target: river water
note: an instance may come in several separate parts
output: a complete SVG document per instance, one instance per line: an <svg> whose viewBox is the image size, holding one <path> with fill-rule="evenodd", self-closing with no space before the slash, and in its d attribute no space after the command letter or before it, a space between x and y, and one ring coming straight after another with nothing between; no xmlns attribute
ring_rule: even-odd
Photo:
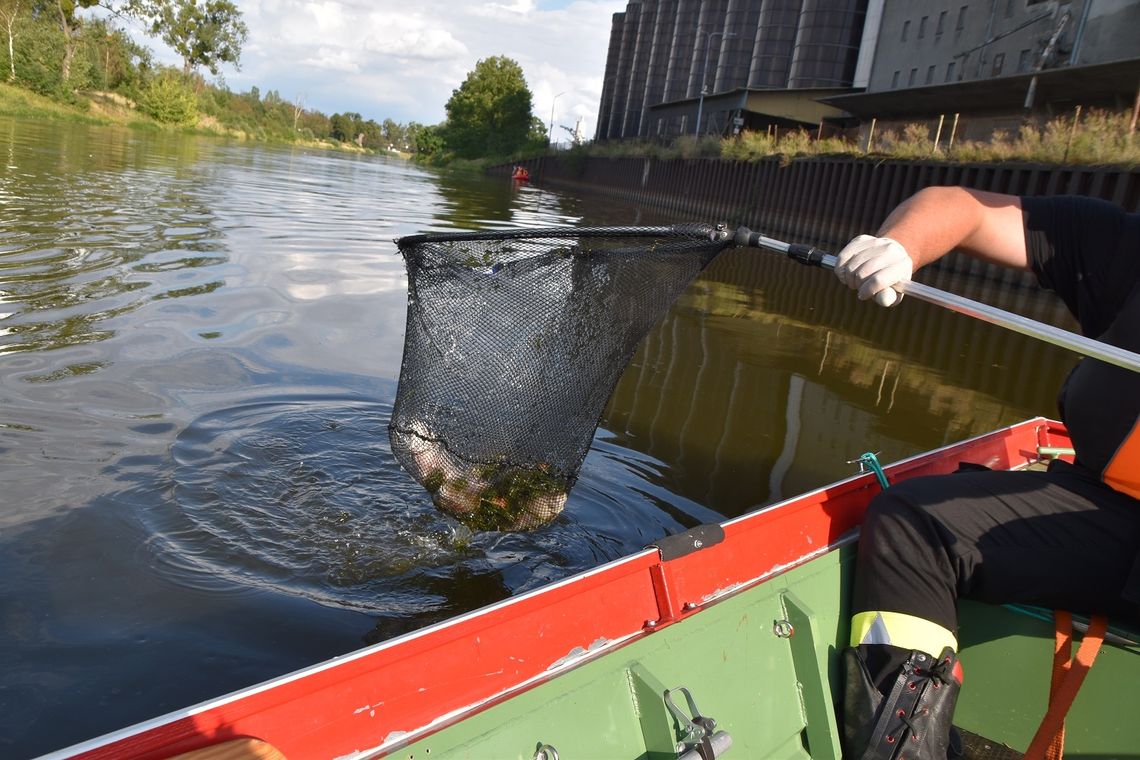
<svg viewBox="0 0 1140 760"><path fill-rule="evenodd" d="M849 475L849 460L868 450L889 461L1039 414L1054 415L1054 392L1074 358L1062 351L911 301L889 312L858 302L829 276L763 253L732 251L722 254L647 337L615 390L567 508L553 524L529 533L474 533L439 512L394 461L385 433L400 366L406 299L405 273L392 238L443 229L668 222L634 207L489 179L442 176L398 160L106 128L0 119L0 757L33 756L392 637L633 552L665 534L728 517ZM1054 300L1000 284L940 279L938 283L1068 327Z"/></svg>

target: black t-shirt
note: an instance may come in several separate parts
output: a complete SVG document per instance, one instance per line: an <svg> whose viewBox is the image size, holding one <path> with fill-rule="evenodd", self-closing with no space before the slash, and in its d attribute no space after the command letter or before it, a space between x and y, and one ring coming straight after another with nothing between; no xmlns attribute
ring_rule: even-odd
<svg viewBox="0 0 1140 760"><path fill-rule="evenodd" d="M1042 286L1057 293L1076 318L1084 335L1135 352L1140 352L1140 214L1129 214L1107 202L1083 197L1022 198L1027 249L1031 266ZM1140 373L1092 359L1083 359L1069 375L1059 397L1060 415L1068 428L1077 452L1077 463L1099 477L1140 419Z"/></svg>

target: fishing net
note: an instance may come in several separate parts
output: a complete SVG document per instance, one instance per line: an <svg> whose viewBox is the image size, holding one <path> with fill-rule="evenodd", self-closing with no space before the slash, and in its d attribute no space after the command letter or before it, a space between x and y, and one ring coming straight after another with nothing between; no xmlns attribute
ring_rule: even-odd
<svg viewBox="0 0 1140 760"><path fill-rule="evenodd" d="M396 241L407 265L409 286L406 337L398 391L389 428L393 450L403 467L430 492L436 505L474 528L486 530L527 530L547 523L562 511L611 392L641 339L714 256L730 243L731 234L705 224L646 228L571 228L417 235Z"/></svg>

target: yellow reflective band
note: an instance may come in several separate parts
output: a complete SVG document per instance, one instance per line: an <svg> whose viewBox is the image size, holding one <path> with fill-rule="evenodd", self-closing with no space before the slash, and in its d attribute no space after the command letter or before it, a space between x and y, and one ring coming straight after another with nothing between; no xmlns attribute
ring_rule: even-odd
<svg viewBox="0 0 1140 760"><path fill-rule="evenodd" d="M937 624L921 618L901 613L882 611L868 611L853 615L851 627L851 647L863 644L887 644L905 649L919 651L938 656L947 646L956 652L958 647L956 639L952 632Z"/></svg>

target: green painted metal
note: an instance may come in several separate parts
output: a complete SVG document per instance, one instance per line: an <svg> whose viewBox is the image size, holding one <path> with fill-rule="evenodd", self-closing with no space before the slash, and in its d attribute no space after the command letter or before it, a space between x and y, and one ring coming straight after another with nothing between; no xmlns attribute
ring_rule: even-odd
<svg viewBox="0 0 1140 760"><path fill-rule="evenodd" d="M978 734L997 739L1022 752L1027 747L1046 710L1052 661L1053 624L1003 607L965 602L961 603L960 639L965 680L954 722ZM1140 647L1105 644L1071 708L1066 723L1066 759L1084 758L1140 758ZM1137 633L1117 629L1118 634L1138 641Z"/></svg>
<svg viewBox="0 0 1140 760"><path fill-rule="evenodd" d="M797 668L796 661L828 662L846 629L839 617L838 591L844 565L851 564L846 552L833 552L770 582L707 607L699 613L576 668L392 754L399 758L484 758L532 760L540 743L550 744L564 758L664 758L681 733L664 706L663 689L688 688L702 711L732 736L733 742L725 757L807 758L807 740L839 746L832 724L827 742L806 731L813 709L825 723L828 700L817 693L824 688L818 663ZM788 617L787 594L793 590L798 632L790 639L778 636L773 624ZM805 701L800 679L815 678L816 697ZM800 621L809 604L817 610L810 624ZM794 657L792 643L812 649ZM668 741L661 739L661 725L668 726Z"/></svg>
<svg viewBox="0 0 1140 760"><path fill-rule="evenodd" d="M807 746L813 758L828 758L839 760L842 755L832 694L829 684L835 679L829 678L828 663L835 658L820 656L820 648L815 643L821 639L816 625L816 616L806 604L791 590L781 595L787 622L792 659L798 681L803 704L806 729Z"/></svg>
<svg viewBox="0 0 1140 760"><path fill-rule="evenodd" d="M635 713L638 717L644 743L646 760L670 760L676 757L676 732L673 719L667 712L661 709L662 697L668 687L656 679L648 670L638 663L634 663L627 669L631 696Z"/></svg>
<svg viewBox="0 0 1140 760"><path fill-rule="evenodd" d="M702 711L733 737L726 758L840 758L840 744L834 708L839 692L839 654L848 637L847 605L855 548L847 545L764 583L706 607L701 612L580 665L392 753L390 757L424 760L460 758L532 760L541 745L553 746L561 759L586 758L665 760L676 757L677 721L665 710L664 689L688 688ZM962 727L1023 751L1045 711L1052 654L1052 625L998 606L963 603L960 635L966 678L955 722ZM1140 647L1105 646L1072 709L1067 724L1067 758L1140 758ZM785 621L795 630L789 638L780 623Z"/></svg>

